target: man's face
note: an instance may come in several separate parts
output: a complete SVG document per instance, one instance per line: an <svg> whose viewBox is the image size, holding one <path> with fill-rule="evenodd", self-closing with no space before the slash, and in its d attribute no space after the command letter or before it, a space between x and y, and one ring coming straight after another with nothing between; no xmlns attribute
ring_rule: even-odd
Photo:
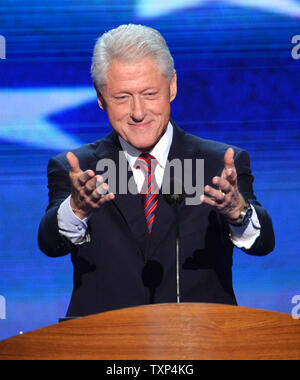
<svg viewBox="0 0 300 380"><path fill-rule="evenodd" d="M177 90L176 77L175 71L171 82L161 73L156 63L152 58L147 57L137 62L127 62L118 60L114 60L109 67L107 74L106 81L101 90L97 89L99 106L107 112L110 123L114 130L126 141L136 148L142 151L147 151L151 150L163 135L170 119L170 102L175 98Z"/></svg>

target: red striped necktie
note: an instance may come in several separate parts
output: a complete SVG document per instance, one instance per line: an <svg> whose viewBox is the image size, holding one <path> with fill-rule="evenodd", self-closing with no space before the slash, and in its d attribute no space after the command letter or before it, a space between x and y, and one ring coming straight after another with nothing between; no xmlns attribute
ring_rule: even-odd
<svg viewBox="0 0 300 380"><path fill-rule="evenodd" d="M140 167L144 174L145 178L140 195L143 201L146 220L149 232L149 234L151 233L154 220L155 216L155 212L158 202L159 187L156 182L154 171L158 163L156 159L152 155L148 153L142 153L136 161L135 166L136 168Z"/></svg>

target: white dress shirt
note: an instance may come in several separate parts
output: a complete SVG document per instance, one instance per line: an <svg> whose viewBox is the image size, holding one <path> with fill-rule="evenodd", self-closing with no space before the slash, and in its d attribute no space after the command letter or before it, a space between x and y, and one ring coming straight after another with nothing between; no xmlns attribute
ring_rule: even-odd
<svg viewBox="0 0 300 380"><path fill-rule="evenodd" d="M82 244L90 241L90 237L87 224L88 218L82 220L74 214L70 205L70 196L60 205L58 212L58 224L60 234L66 237L74 244ZM239 248L249 249L254 243L259 236L261 227L254 207L251 205L252 211L253 211L251 219L247 226L241 227L230 226L231 231L230 236L232 243ZM169 123L166 131L159 141L149 153L155 157L158 163L155 170L155 178L159 188L161 187L165 168L173 136L173 127L171 123ZM120 143L133 173L134 179L136 183L138 191L140 192L145 179L143 171L139 168L135 168L135 162L142 152L132 146L127 142L123 138L119 137Z"/></svg>

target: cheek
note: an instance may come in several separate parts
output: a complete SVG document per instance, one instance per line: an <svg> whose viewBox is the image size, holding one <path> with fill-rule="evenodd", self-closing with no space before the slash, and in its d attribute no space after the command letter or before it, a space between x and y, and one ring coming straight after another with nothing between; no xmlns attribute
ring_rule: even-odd
<svg viewBox="0 0 300 380"><path fill-rule="evenodd" d="M170 103L168 102L163 102L165 103L161 103L155 108L154 112L164 123L170 116Z"/></svg>
<svg viewBox="0 0 300 380"><path fill-rule="evenodd" d="M170 103L166 100L162 101L154 102L150 104L149 103L148 111L155 115L160 116L164 116L169 114L170 110Z"/></svg>
<svg viewBox="0 0 300 380"><path fill-rule="evenodd" d="M109 120L113 123L117 122L122 121L128 116L128 111L126 107L114 106L116 107L111 107L107 108L107 113Z"/></svg>

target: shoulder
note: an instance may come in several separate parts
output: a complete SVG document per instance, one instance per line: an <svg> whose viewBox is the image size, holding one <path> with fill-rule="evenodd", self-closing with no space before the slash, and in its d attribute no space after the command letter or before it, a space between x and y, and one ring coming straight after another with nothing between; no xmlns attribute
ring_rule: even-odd
<svg viewBox="0 0 300 380"><path fill-rule="evenodd" d="M206 170L214 170L218 172L224 167L224 155L228 148L232 148L234 151L234 160L238 173L243 172L250 173L250 158L248 153L246 150L232 144L222 142L209 139L205 139L189 133L180 128L174 123L174 138L173 155L174 157L178 156L183 158L200 159L204 159Z"/></svg>
<svg viewBox="0 0 300 380"><path fill-rule="evenodd" d="M213 140L209 139L205 139L195 135L189 133L180 128L175 125L174 128L174 141L176 145L180 145L188 155L196 156L211 157L209 156L218 157L221 155L222 159L225 153L228 148L231 148L235 151L235 157L239 155L246 150L231 144Z"/></svg>
<svg viewBox="0 0 300 380"><path fill-rule="evenodd" d="M86 144L74 149L67 151L61 153L54 157L50 160L49 165L55 166L59 165L68 171L69 169L69 165L66 156L68 152L72 152L78 159L82 170L93 169L94 165L98 158L99 152L109 152L112 148L116 142L115 141L111 134L107 136L94 142Z"/></svg>
<svg viewBox="0 0 300 380"><path fill-rule="evenodd" d="M59 162L64 166L68 167L68 162L66 156L68 152L71 152L79 159L80 163L84 163L90 161L94 156L96 150L99 145L100 143L101 145L102 140L99 140L92 143L86 144L72 150L64 151L51 159Z"/></svg>

